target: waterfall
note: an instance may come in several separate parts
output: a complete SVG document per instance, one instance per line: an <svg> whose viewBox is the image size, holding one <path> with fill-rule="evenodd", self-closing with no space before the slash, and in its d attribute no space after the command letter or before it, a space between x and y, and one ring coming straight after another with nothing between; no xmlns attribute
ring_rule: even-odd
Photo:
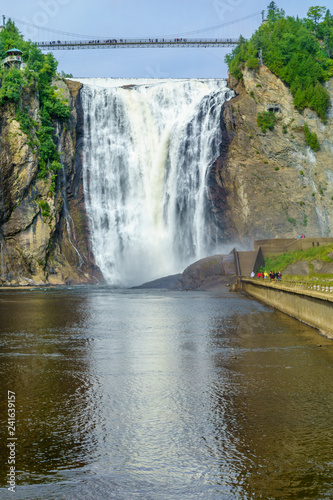
<svg viewBox="0 0 333 500"><path fill-rule="evenodd" d="M81 268L84 263L84 260L81 255L78 249L74 244L72 240L72 234L75 242L76 240L75 229L74 222L69 212L67 199L66 186L66 179L64 165L61 170L61 176L62 174L61 183L61 189L62 197L64 205L64 211L66 227L67 234L68 240L70 244L76 253L78 257L79 261L78 269L82 269Z"/></svg>
<svg viewBox="0 0 333 500"><path fill-rule="evenodd" d="M78 269L80 269L84 263L84 260L81 255L79 251L72 241L72 234L75 242L76 240L75 229L74 222L69 212L68 205L66 189L66 180L65 169L62 160L62 150L61 129L58 123L57 125L57 134L59 137L58 150L61 166L62 164L61 174L58 178L64 206L64 211L66 227L68 239L70 244L76 253L79 260L79 264Z"/></svg>
<svg viewBox="0 0 333 500"><path fill-rule="evenodd" d="M1 278L3 281L6 277L6 269L4 255L4 245L2 241L1 240L0 247L0 259L1 265L0 263L1 269Z"/></svg>
<svg viewBox="0 0 333 500"><path fill-rule="evenodd" d="M211 234L207 222L207 211L208 205L206 179L209 168L218 155L221 142L221 110L223 103L235 94L227 88L225 80L140 80L80 79L84 85L81 93L84 119L83 179L87 212L89 216L94 257L108 283L118 286L128 286L182 271L190 263L215 251L216 231Z"/></svg>

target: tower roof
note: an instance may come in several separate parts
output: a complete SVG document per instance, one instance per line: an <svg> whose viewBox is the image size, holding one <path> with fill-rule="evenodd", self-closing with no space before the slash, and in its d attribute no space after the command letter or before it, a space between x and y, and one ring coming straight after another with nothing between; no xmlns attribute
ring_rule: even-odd
<svg viewBox="0 0 333 500"><path fill-rule="evenodd" d="M18 53L22 54L23 52L20 50L16 48L14 48L7 50L6 53L7 54L11 55L9 54L13 53Z"/></svg>

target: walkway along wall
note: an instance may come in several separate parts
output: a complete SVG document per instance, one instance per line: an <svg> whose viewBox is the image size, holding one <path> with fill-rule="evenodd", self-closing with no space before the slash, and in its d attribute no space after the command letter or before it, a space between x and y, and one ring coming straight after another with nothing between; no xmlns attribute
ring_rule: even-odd
<svg viewBox="0 0 333 500"><path fill-rule="evenodd" d="M266 283L244 278L240 280L240 289L252 297L285 313L315 328L319 329L322 334L333 339L333 295L311 290L299 290L288 287L282 284Z"/></svg>

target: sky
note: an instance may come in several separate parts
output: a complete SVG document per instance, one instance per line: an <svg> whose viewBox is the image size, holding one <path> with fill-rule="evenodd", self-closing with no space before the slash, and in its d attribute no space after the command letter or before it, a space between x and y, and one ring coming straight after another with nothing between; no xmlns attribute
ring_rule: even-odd
<svg viewBox="0 0 333 500"><path fill-rule="evenodd" d="M81 35L88 35L91 39L106 38L149 38L175 36L176 35L197 38L237 37L241 34L247 38L257 29L261 22L261 11L268 8L269 0L135 0L17 0L13 4L9 2L3 5L4 10L0 14L13 19L24 36L34 41L65 40L81 39L79 37L51 33L50 29ZM134 49L59 50L52 52L58 61L58 70L71 74L75 77L161 78L227 78L227 66L224 61L225 56L232 48L136 48ZM283 8L287 15L305 17L309 8L314 5L329 6L317 0L275 0L278 7ZM235 21L255 13L259 13L245 20L216 29L199 33L186 34ZM25 22L35 26L28 26Z"/></svg>

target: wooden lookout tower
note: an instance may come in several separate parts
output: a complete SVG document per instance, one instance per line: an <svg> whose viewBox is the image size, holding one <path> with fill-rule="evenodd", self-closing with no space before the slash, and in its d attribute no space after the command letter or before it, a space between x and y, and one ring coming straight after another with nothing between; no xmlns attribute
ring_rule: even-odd
<svg viewBox="0 0 333 500"><path fill-rule="evenodd" d="M23 69L22 51L16 48L9 49L11 50L6 51L6 55L5 59L2 60L1 65L3 68L7 68L8 69L12 67L14 67L18 69Z"/></svg>

